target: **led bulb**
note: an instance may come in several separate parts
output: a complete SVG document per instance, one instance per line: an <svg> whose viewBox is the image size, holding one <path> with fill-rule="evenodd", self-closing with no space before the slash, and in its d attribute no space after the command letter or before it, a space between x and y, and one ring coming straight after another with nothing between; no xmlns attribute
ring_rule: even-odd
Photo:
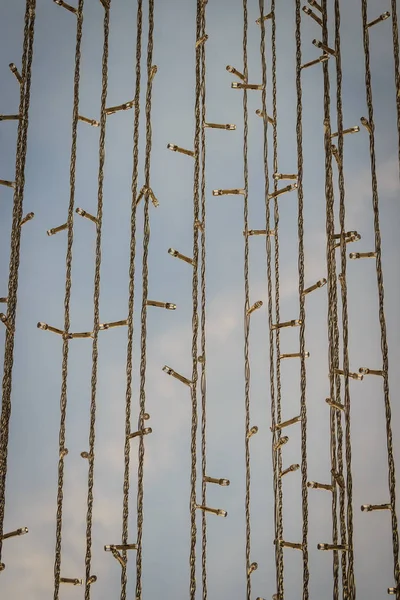
<svg viewBox="0 0 400 600"><path fill-rule="evenodd" d="M213 196L232 195L245 195L245 190L243 189L238 188L236 189L217 189L212 191Z"/></svg>
<svg viewBox="0 0 400 600"><path fill-rule="evenodd" d="M301 326L302 322L302 320L290 320L292 321L278 323L272 325L272 330L276 330L278 329L290 327L294 327Z"/></svg>
<svg viewBox="0 0 400 600"><path fill-rule="evenodd" d="M33 214L35 213L31 212L25 215L21 221L20 224L21 227L25 224L33 219L35 215Z"/></svg>
<svg viewBox="0 0 400 600"><path fill-rule="evenodd" d="M78 13L78 9L68 4L63 0L54 0L55 4L64 8L70 12L74 14L76 14Z"/></svg>
<svg viewBox="0 0 400 600"><path fill-rule="evenodd" d="M326 401L327 404L333 408L338 410L345 411L345 409L344 405L329 398L327 398Z"/></svg>
<svg viewBox="0 0 400 600"><path fill-rule="evenodd" d="M384 510L390 510L392 509L391 504L387 503L389 504L373 505L369 504L363 505L361 507L361 511L364 512L368 512Z"/></svg>
<svg viewBox="0 0 400 600"><path fill-rule="evenodd" d="M274 445L274 450L276 451L279 449L289 441L289 437L287 436L282 436Z"/></svg>
<svg viewBox="0 0 400 600"><path fill-rule="evenodd" d="M315 284L304 290L303 289L302 295L304 296L326 285L327 281L325 278L323 278L315 283Z"/></svg>
<svg viewBox="0 0 400 600"><path fill-rule="evenodd" d="M334 489L334 487L332 485L328 484L324 484L312 481L308 481L310 482L307 482L307 487L313 489L318 489L322 490L333 491Z"/></svg>
<svg viewBox="0 0 400 600"><path fill-rule="evenodd" d="M249 577L254 571L258 569L258 563L254 562L253 563L252 562L248 568L247 573Z"/></svg>
<svg viewBox="0 0 400 600"><path fill-rule="evenodd" d="M244 75L233 67L229 65L226 68L226 70L234 75L243 81L246 81L246 79Z"/></svg>
<svg viewBox="0 0 400 600"><path fill-rule="evenodd" d="M369 121L364 117L361 117L360 120L361 124L366 128L370 135L371 134L373 133L373 128Z"/></svg>
<svg viewBox="0 0 400 600"><path fill-rule="evenodd" d="M291 472L293 472L297 471L300 467L300 465L298 464L292 464L286 469L282 471L281 472L281 477L282 477Z"/></svg>
<svg viewBox="0 0 400 600"><path fill-rule="evenodd" d="M181 153L192 157L195 157L195 155L194 151L184 149L174 144L169 144L168 143L167 148L175 152Z"/></svg>
<svg viewBox="0 0 400 600"><path fill-rule="evenodd" d="M223 479L215 478L207 476L204 476L204 482L209 483L214 483L219 485L223 487L226 487L230 485L230 481L227 479Z"/></svg>
<svg viewBox="0 0 400 600"><path fill-rule="evenodd" d="M363 379L363 375L358 373L353 373L349 372L348 375L348 377L353 379L356 380L362 381ZM344 376L344 370L338 369L336 369L334 370L335 374Z"/></svg>
<svg viewBox="0 0 400 600"><path fill-rule="evenodd" d="M201 46L203 44L208 40L208 36L207 34L203 36L196 41L195 48L197 48Z"/></svg>
<svg viewBox="0 0 400 600"><path fill-rule="evenodd" d="M64 230L68 229L68 223L65 223L61 225L55 228L54 228L47 230L47 235L50 236L54 235L59 232Z"/></svg>
<svg viewBox="0 0 400 600"><path fill-rule="evenodd" d="M330 55L328 54L324 54L314 60L303 64L300 68L302 70L311 67L320 63L324 63L328 61L330 59Z"/></svg>
<svg viewBox="0 0 400 600"><path fill-rule="evenodd" d="M377 254L376 252L367 252L361 253L357 252L359 253L350 253L349 256L350 259L354 259L371 258L376 258Z"/></svg>
<svg viewBox="0 0 400 600"><path fill-rule="evenodd" d="M86 585L90 585L96 582L97 580L97 576L95 575L93 575L89 577L86 583L88 584Z"/></svg>
<svg viewBox="0 0 400 600"><path fill-rule="evenodd" d="M291 353L281 354L279 357L279 359L284 360L282 359L297 358L308 358L310 357L310 353L308 352L304 352L306 353Z"/></svg>
<svg viewBox="0 0 400 600"><path fill-rule="evenodd" d="M231 87L232 89L253 90L257 90L261 91L264 90L264 85L260 84L253 84L237 82L233 82L231 83Z"/></svg>
<svg viewBox="0 0 400 600"><path fill-rule="evenodd" d="M135 102L134 100L116 106L110 107L105 109L105 113L108 117L109 116L116 113L116 112L128 110L133 108Z"/></svg>
<svg viewBox="0 0 400 600"><path fill-rule="evenodd" d="M99 324L99 330L101 330L101 331L110 329L118 327L126 326L128 323L129 322L125 319L126 320L122 320L114 322L105 323Z"/></svg>
<svg viewBox="0 0 400 600"><path fill-rule="evenodd" d="M257 426L253 426L247 433L247 439L249 439L258 432L258 428Z"/></svg>
<svg viewBox="0 0 400 600"><path fill-rule="evenodd" d="M297 180L298 176L298 174L288 174L275 173L273 174L273 178L275 181L284 180Z"/></svg>
<svg viewBox="0 0 400 600"><path fill-rule="evenodd" d="M93 127L98 127L100 126L100 122L96 120L85 117L79 114L78 119L79 120L92 126Z"/></svg>
<svg viewBox="0 0 400 600"><path fill-rule="evenodd" d="M315 38L312 42L314 46L315 46L318 48L323 50L324 52L336 57L336 51L320 41L316 39Z"/></svg>
<svg viewBox="0 0 400 600"><path fill-rule="evenodd" d="M248 316L258 309L262 307L263 306L263 302L260 300L258 301L257 301L246 311L246 315Z"/></svg>
<svg viewBox="0 0 400 600"><path fill-rule="evenodd" d="M151 433L152 433L152 428L148 427L150 428L145 428L130 434L127 438L132 439L136 437L142 437Z"/></svg>
<svg viewBox="0 0 400 600"><path fill-rule="evenodd" d="M82 579L74 578L70 578L60 577L60 583L71 584L71 585L80 586L83 584L83 580Z"/></svg>
<svg viewBox="0 0 400 600"><path fill-rule="evenodd" d="M348 549L347 545L341 544L334 544L320 543L316 546L318 550L327 551L331 550L334 551L345 551Z"/></svg>
<svg viewBox="0 0 400 600"><path fill-rule="evenodd" d="M163 308L170 310L176 310L176 305L172 303L166 302L162 302L150 300L147 300L146 303L147 306L151 306Z"/></svg>
<svg viewBox="0 0 400 600"><path fill-rule="evenodd" d="M263 20L264 22L273 18L274 14L273 12L272 12L268 14L263 16L261 19L261 17L256 20L256 24L262 25L261 24Z"/></svg>
<svg viewBox="0 0 400 600"><path fill-rule="evenodd" d="M83 209L81 208L77 208L76 211L77 214L97 224L98 220L95 216L87 212Z"/></svg>
<svg viewBox="0 0 400 600"><path fill-rule="evenodd" d="M362 368L359 368L359 373L365 375L371 375L382 376L384 375L384 371L382 370L375 370L364 367L360 367Z"/></svg>
<svg viewBox="0 0 400 600"><path fill-rule="evenodd" d="M172 256L180 259L189 264L194 265L194 260L182 254L176 250L172 248L168 248L168 253Z"/></svg>
<svg viewBox="0 0 400 600"><path fill-rule="evenodd" d="M318 0L308 0L308 2L311 6L315 8L321 12L322 12L322 5L321 5L316 1Z"/></svg>
<svg viewBox="0 0 400 600"><path fill-rule="evenodd" d="M11 71L14 75L20 84L22 84L23 80L21 75L18 70L15 64L10 62L9 67Z"/></svg>
<svg viewBox="0 0 400 600"><path fill-rule="evenodd" d="M126 551L131 550L137 550L139 545L135 544L112 544L110 545L105 545L104 548L105 551L120 550Z"/></svg>
<svg viewBox="0 0 400 600"><path fill-rule="evenodd" d="M176 372L168 366L164 366L162 370L169 375L184 383L190 387L193 383L188 379Z"/></svg>
<svg viewBox="0 0 400 600"><path fill-rule="evenodd" d="M212 128L216 129L229 130L231 131L236 130L236 125L232 124L224 124L208 123L204 123L203 127L206 128Z"/></svg>
<svg viewBox="0 0 400 600"><path fill-rule="evenodd" d="M373 26L383 21L388 19L390 16L390 12L387 11L379 16L379 17L368 23L367 22L367 26L368 28Z"/></svg>
<svg viewBox="0 0 400 600"><path fill-rule="evenodd" d="M278 543L281 548L288 548L302 550L303 548L301 543L295 543L282 540L278 540L280 541Z"/></svg>
<svg viewBox="0 0 400 600"><path fill-rule="evenodd" d="M275 198L287 192L290 192L296 190L299 184L295 183L287 186L270 194L267 195L268 200Z"/></svg>
<svg viewBox="0 0 400 600"><path fill-rule="evenodd" d="M353 134L359 132L360 130L359 126L355 126L350 128L349 128L342 131L343 135L349 134ZM340 136L338 132L333 132L330 137L333 138Z"/></svg>
<svg viewBox="0 0 400 600"><path fill-rule="evenodd" d="M15 189L16 187L16 183L12 181L6 180L4 180L0 179L0 185L4 185L3 186Z"/></svg>
<svg viewBox="0 0 400 600"><path fill-rule="evenodd" d="M309 16L322 27L323 23L320 17L317 16L309 7L305 6L303 6L302 11Z"/></svg>
<svg viewBox="0 0 400 600"><path fill-rule="evenodd" d="M275 120L271 117L265 114L263 110L259 109L258 109L255 111L258 116L264 118L265 116L267 120L271 125L275 125Z"/></svg>
<svg viewBox="0 0 400 600"><path fill-rule="evenodd" d="M197 506L195 508L200 510L214 514L218 516L225 517L228 515L227 511L221 509L217 509L199 505L195 505Z"/></svg>
<svg viewBox="0 0 400 600"><path fill-rule="evenodd" d="M8 302L8 298L6 297L0 297L0 304L2 303L7 304Z"/></svg>
<svg viewBox="0 0 400 600"><path fill-rule="evenodd" d="M27 534L29 532L27 527L23 527L8 533L2 535L1 538L2 541L13 537L19 537L19 536Z"/></svg>
<svg viewBox="0 0 400 600"><path fill-rule="evenodd" d="M19 114L15 115L15 114L13 115L0 115L0 121L5 121L18 120L20 119L20 115Z"/></svg>
<svg viewBox="0 0 400 600"><path fill-rule="evenodd" d="M271 431L277 431L297 423L301 421L301 417L300 415L298 416L293 418L289 420L276 424L274 428L270 428Z"/></svg>

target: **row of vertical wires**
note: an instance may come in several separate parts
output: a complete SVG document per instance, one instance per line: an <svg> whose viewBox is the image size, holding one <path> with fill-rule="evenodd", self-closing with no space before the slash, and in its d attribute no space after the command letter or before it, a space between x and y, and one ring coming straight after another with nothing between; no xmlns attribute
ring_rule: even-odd
<svg viewBox="0 0 400 600"><path fill-rule="evenodd" d="M2 561L3 541L11 537L27 533L28 529L24 527L12 532L4 533L4 526L9 433L10 429L12 394L12 381L14 361L14 349L16 326L16 318L21 242L21 236L24 225L34 218L34 212L23 213L25 189L25 170L27 154L28 131L35 28L36 0L27 0L25 12L23 35L22 61L20 69L14 62L9 65L11 71L20 89L19 106L14 115L0 115L0 121L13 121L18 122L16 151L15 174L13 179L6 175L0 174L6 179L0 179L0 187L1 193L7 194L7 187L14 191L12 208L10 195L10 211L12 210L12 220L10 242L9 278L7 295L0 297L0 304L5 305L5 311L0 313L0 318L3 329L1 336L5 335L4 348L4 365L2 383L2 396L0 426L0 571L4 571L5 565Z"/></svg>

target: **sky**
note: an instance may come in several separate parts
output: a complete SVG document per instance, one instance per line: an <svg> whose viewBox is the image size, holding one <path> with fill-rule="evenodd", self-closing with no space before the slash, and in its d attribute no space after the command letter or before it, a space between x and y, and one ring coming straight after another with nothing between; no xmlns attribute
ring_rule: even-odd
<svg viewBox="0 0 400 600"><path fill-rule="evenodd" d="M4 542L1 587L5 598L37 600L52 597L55 530L62 341L58 336L36 329L38 320L63 328L66 232L48 238L46 231L65 222L69 198L69 169L76 18L49 0L37 0L36 26L24 209L36 217L23 227L6 503L5 532L27 525L30 534ZM168 142L192 149L194 136L195 1L155 2L154 63L158 68L153 87L151 186L161 205L150 208L149 297L177 304L177 311L148 310L146 407L153 433L145 438L145 504L143 542L143 597L185 597L189 591L190 389L161 371L165 363L189 378L191 373L191 268L166 253L171 246L190 256L192 245L193 159L167 150ZM227 510L226 520L208 515L208 597L237 600L245 595L245 512L243 320L243 198L212 196L212 189L243 187L243 127L242 92L230 88L233 77L224 68L229 64L241 70L243 13L241 0L209 0L207 8L207 121L237 124L236 131L207 130L207 459L209 476L230 479L230 487L208 487L208 505ZM351 381L355 572L358 596L373 600L394 584L389 513L361 513L359 505L389 502L382 380L367 376L362 382ZM121 540L127 330L121 328L100 333L99 344L92 572L99 578L91 590L93 600L119 597L120 566L102 547ZM391 20L370 29L379 189L395 459L400 460L399 422L400 350L399 181ZM265 239L250 239L250 303L263 299L264 306L252 315L250 327L251 389L251 423L260 429L251 440L251 560L259 564L252 577L252 596L270 598L275 593L267 299ZM100 309L103 323L127 318L132 156L133 110L107 118ZM88 447L91 362L91 340L81 339L70 343L62 564L62 577L84 578L87 464L79 454ZM326 276L322 72L320 65L303 71L303 107L305 267L306 287ZM306 298L308 453L309 480L329 482L329 397L326 286ZM349 340L350 371L381 366L376 274L373 260L348 262ZM279 171L293 174L297 169L294 2L276 2ZM363 238L348 250L366 252L374 249L368 134L363 127L359 133L345 137L346 229L358 231ZM111 9L108 106L128 102L135 94L136 1L113 0ZM344 126L353 127L366 112L360 1L342 4L342 47ZM92 329L95 229L89 221L76 217L74 228L71 332ZM103 10L99 0L85 0L79 113L99 120ZM20 64L25 1L2 2L0 25L0 114L16 113L19 90L7 64ZM297 195L294 191L280 199L281 289L281 320L298 319ZM331 542L330 494L309 490L310 598L332 593L332 556L316 549L317 542ZM262 121L254 112L261 107L261 92L249 92L249 227L265 229ZM76 204L95 215L97 205L98 129L79 123ZM299 471L284 478L284 538L290 541L301 541L301 477ZM0 188L0 296L6 295L13 191ZM282 363L282 419L299 415L300 391L298 361ZM249 4L249 80L261 83L259 9L257 0ZM17 124L3 121L0 125L0 179L13 179ZM287 549L285 553L285 598L295 600L301 592L301 554ZM318 24L302 16L303 63L320 55L310 41L322 37ZM135 543L137 440L132 441L131 460L130 542ZM140 316L143 213L138 216L135 324ZM283 452L283 466L300 462L300 427L294 426ZM137 429L140 331L136 324L132 429ZM281 352L298 352L298 329L281 332ZM270 35L267 23L268 113L272 113ZM388 0L369 0L370 20L390 8ZM83 598L84 587L62 586L60 599ZM144 183L144 124L141 120L139 187ZM134 597L135 559L129 566L128 597ZM331 59L332 119L335 123L334 65ZM143 70L146 62L147 5L145 1ZM329 2L330 41L332 46L333 2ZM0 331L0 356L3 360L4 331Z"/></svg>

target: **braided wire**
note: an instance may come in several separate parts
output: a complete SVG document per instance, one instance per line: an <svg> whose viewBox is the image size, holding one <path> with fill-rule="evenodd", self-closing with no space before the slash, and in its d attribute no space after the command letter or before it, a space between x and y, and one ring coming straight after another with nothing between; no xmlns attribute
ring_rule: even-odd
<svg viewBox="0 0 400 600"><path fill-rule="evenodd" d="M197 223L199 219L200 207L200 147L201 111L200 107L201 93L201 45L196 47L195 56L195 104L194 167L193 200L193 268L192 291L192 374L191 397L192 408L191 427L191 438L190 517L191 526L189 563L190 571L190 600L195 600L196 592L196 541L197 537L196 514L197 450L198 405L197 396L198 371L197 367L198 359L197 353L199 321L198 314L198 275L199 247ZM200 39L202 24L203 0L197 0L196 23L196 41Z"/></svg>
<svg viewBox="0 0 400 600"><path fill-rule="evenodd" d="M273 169L274 173L278 172L278 120L277 97L277 78L276 25L275 0L271 0L272 24L272 33L271 39L272 47L272 88L273 132ZM275 297L275 320L278 324L280 320L280 265L279 260L280 256L279 235L279 202L276 197L274 200L274 251ZM277 453L277 461L275 466L277 481L277 489L276 496L277 500L276 517L277 526L276 533L276 539L283 539L283 495L282 480L279 476L282 470L282 453L280 448ZM275 333L276 367L276 423L280 424L282 419L281 402L281 374L280 351L280 331L278 328ZM284 570L283 549L279 544L275 544L275 555L277 567L277 589L278 597L283 600L284 594ZM278 188L278 182L274 179L274 193ZM277 435L277 442L281 437L281 430L279 429ZM273 354L272 356L272 371L273 369Z"/></svg>
<svg viewBox="0 0 400 600"><path fill-rule="evenodd" d="M243 90L243 116L244 122L243 155L244 188L245 192L244 199L244 229L245 233L244 252L244 290L245 294L244 313L244 350L245 408L245 461L246 467L245 490L245 506L246 540L245 546L246 554L246 580L247 600L251 599L251 575L249 571L251 543L250 500L250 450L248 432L250 428L250 374L249 343L250 321L247 311L249 308L249 251L248 228L248 183L249 178L248 171L248 120L247 89ZM248 42L248 4L247 0L243 0L243 74L247 82L248 78L248 54L247 50Z"/></svg>
<svg viewBox="0 0 400 600"><path fill-rule="evenodd" d="M65 334L69 333L70 323L70 303L72 282L71 278L72 266L72 258L75 194L77 146L77 131L79 111L79 97L81 50L83 23L83 14L84 0L79 0L77 12L77 25L74 80L74 93L72 123L72 137L70 171L70 197L67 222L68 226L66 261L66 272L64 306L64 330ZM54 600L58 600L59 596L61 561L62 527L63 503L64 459L66 428L67 394L68 364L69 343L66 334L63 339L60 408L59 451L58 476L55 555L54 572Z"/></svg>
<svg viewBox="0 0 400 600"><path fill-rule="evenodd" d="M337 304L336 268L334 245L332 241L334 232L334 200L332 162L330 112L330 82L328 65L324 64L323 69L324 91L324 130L326 218L327 268L328 290L328 349L330 396L340 402L340 383L339 376L335 375L335 371L339 366L339 340ZM342 440L341 431L336 430L341 428L340 418L335 419L335 411L331 407L330 414L330 429L331 461L332 470L335 472L344 466L338 464L338 455L342 456L340 443L338 447L336 432ZM337 491L334 484L332 498L332 535L333 545L338 543ZM339 600L339 558L338 551L333 551L333 600ZM324 44L328 44L327 7L327 2L324 0L322 4L323 11L322 18L322 38ZM343 493L340 497L342 513L343 513ZM332 483L336 484L332 474Z"/></svg>
<svg viewBox="0 0 400 600"><path fill-rule="evenodd" d="M267 268L268 304L269 352L271 410L272 442L273 483L274 495L274 540L283 539L279 527L279 507L278 484L282 490L281 480L279 476L280 469L277 461L282 462L280 449L276 450L275 445L281 436L280 430L276 431L275 371L274 366L274 341L272 325L273 321L273 299L272 276L271 238L269 234L271 218L270 200L268 200L269 188L268 145L268 124L266 98L267 78L266 51L265 39L264 0L259 0L261 32L260 50L261 58L263 91L262 92L263 134L263 149L265 192L266 224L266 246ZM272 0L271 11L273 15L272 30L273 60L272 58L274 107L276 110L276 63L275 0ZM282 550L279 544L275 542L276 582L278 595L281 596L283 587L280 581L280 566L282 562ZM277 161L277 146L276 121L274 121L274 171ZM282 509L280 513L282 518Z"/></svg>
<svg viewBox="0 0 400 600"><path fill-rule="evenodd" d="M92 519L94 496L93 490L94 482L95 440L96 408L97 377L98 371L98 339L100 319L99 309L100 295L101 251L103 207L103 191L105 156L106 124L106 106L108 86L109 29L111 0L105 7L103 30L102 85L101 91L100 120L99 155L98 187L97 224L95 255L94 296L93 295L94 308L93 331L92 360L90 418L89 441L89 458L86 526L86 552L85 561L86 571L85 600L89 600L91 587L89 580L91 572L92 534Z"/></svg>
<svg viewBox="0 0 400 600"><path fill-rule="evenodd" d="M201 315L201 354L203 358L201 365L201 445L202 467L202 505L206 507L206 483L205 479L207 471L206 452L206 431L207 425L206 402L206 282L206 197L205 193L206 179L206 140L204 124L206 120L206 44L201 44L201 122L202 126L200 143L201 151L201 192L200 204L202 228L200 235L201 251L200 286L201 288L201 305L200 309ZM208 592L207 587L207 535L206 514L202 510L202 594L203 600L207 599ZM203 2L202 8L200 37L205 36L206 26L206 4Z"/></svg>
<svg viewBox="0 0 400 600"><path fill-rule="evenodd" d="M20 117L17 135L17 144L15 170L15 187L11 231L8 294L7 323L5 342L3 378L2 383L2 405L0 421L0 563L2 552L2 541L4 521L9 432L11 413L12 376L13 372L17 298L20 257L21 229L25 183L25 169L27 150L27 142L31 88L31 78L34 41L36 0L27 0L24 21L24 28L22 62L22 81L20 92L19 113Z"/></svg>
<svg viewBox="0 0 400 600"><path fill-rule="evenodd" d="M372 204L374 216L374 227L376 262L376 268L379 308L379 320L380 324L383 380L384 403L385 407L388 466L388 480L391 510L392 539L394 566L394 577L396 584L396 600L400 600L400 577L398 523L396 509L396 494L395 465L394 461L391 419L391 408L389 384L389 362L385 312L384 307L384 286L381 253L381 241L378 186L376 168L375 139L375 132L370 63L369 36L367 21L367 14L368 4L367 0L361 0L361 5L365 62L365 77L366 99L368 110L368 118L371 129L369 137L370 147L370 160L372 187Z"/></svg>
<svg viewBox="0 0 400 600"><path fill-rule="evenodd" d="M130 472L130 456L131 442L129 436L131 432L132 373L133 357L133 347L134 325L133 320L134 308L136 241L136 204L138 180L139 145L140 101L142 31L142 0L138 0L137 7L136 67L136 85L135 90L133 148L133 164L131 190L132 201L131 206L131 225L130 248L129 279L128 320L128 331L126 375L125 430L124 459L123 503L122 518L122 544L128 544ZM126 600L127 572L126 552L124 556L125 564L121 571L121 600Z"/></svg>
<svg viewBox="0 0 400 600"><path fill-rule="evenodd" d="M142 428L144 422L146 393L147 334L147 309L148 287L148 255L150 239L149 195L147 190L144 200L144 228L142 274L142 298L141 321L141 350L140 373L140 412L139 421ZM154 22L154 0L149 0L147 60L147 84L145 109L146 125L145 172L145 182L146 190L150 189L150 175L152 140L151 115L152 99L152 69ZM137 574L136 585L136 599L141 600L142 596L142 548L143 526L143 507L144 487L143 482L145 449L144 444L144 435L139 437L138 463L137 517L137 541L138 545L136 567Z"/></svg>
<svg viewBox="0 0 400 600"><path fill-rule="evenodd" d="M396 0L392 0L391 3L392 28L393 40L393 50L395 73L396 97L397 120L398 142L398 150L399 170L400 168L400 60L399 37L398 25L397 10L397 4Z"/></svg>
<svg viewBox="0 0 400 600"><path fill-rule="evenodd" d="M300 349L300 391L301 439L302 515L303 586L303 600L308 600L309 594L308 534L308 499L307 476L307 420L306 387L305 346L305 320L306 316L304 294L304 237L303 208L304 204L303 195L303 158L302 135L302 101L301 68L302 57L301 48L301 0L296 0L296 76L297 110L296 129L298 164L298 249L299 297L299 318L301 322L299 335Z"/></svg>
<svg viewBox="0 0 400 600"><path fill-rule="evenodd" d="M346 470L351 473L351 448L350 425L350 394L348 373L349 369L348 328L348 311L347 296L346 263L345 226L345 183L343 165L343 120L341 42L340 31L341 23L340 0L335 0L334 4L335 16L335 39L336 61L336 97L338 144L339 159L338 164L339 214L341 241L341 275L342 325L343 347L344 393L344 406L349 407L346 422L348 429L346 436L347 449L346 454ZM338 474L343 478L343 432L341 412L336 410L337 446ZM340 544L347 545L347 533L345 507L345 491L341 486L339 490L340 518ZM348 594L347 571L347 553L341 552L343 598L346 600ZM337 343L336 361L339 365L338 347ZM341 401L338 396L335 401Z"/></svg>

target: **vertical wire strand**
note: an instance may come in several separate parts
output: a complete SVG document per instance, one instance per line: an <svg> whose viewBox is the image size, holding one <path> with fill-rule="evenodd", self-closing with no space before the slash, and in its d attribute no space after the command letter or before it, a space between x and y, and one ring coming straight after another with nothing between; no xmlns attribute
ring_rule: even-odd
<svg viewBox="0 0 400 600"><path fill-rule="evenodd" d="M142 278L141 337L140 384L140 414L139 419L141 427L143 427L145 411L146 393L147 340L147 309L148 287L148 257L150 237L149 193L147 191L144 200L144 226L143 249ZM149 0L147 60L147 82L145 112L146 126L145 171L145 185L147 190L150 188L150 176L152 141L151 113L152 103L152 67L154 40L154 0ZM137 557L136 568L137 572L136 587L136 596L137 600L142 600L142 554L144 495L144 459L145 453L144 438L142 434L139 438L138 463L137 521Z"/></svg>
<svg viewBox="0 0 400 600"><path fill-rule="evenodd" d="M341 239L340 253L341 257L341 276L342 326L343 348L344 392L344 406L350 408L350 394L348 373L349 369L348 330L348 313L346 267L345 222L346 211L345 206L345 184L343 164L344 157L343 136L342 75L341 42L340 32L341 26L340 0L334 0L335 22L336 79L336 103L337 115L338 149L339 154L338 169L339 204L339 215ZM339 477L343 478L343 432L341 411L336 411L337 449L337 463ZM345 490L340 487L339 492L340 532L340 544L347 545L347 533L345 507ZM342 551L341 556L342 582L342 591L344 600L346 600L348 595L347 570L347 553ZM347 470L351 472L351 451L347 458ZM349 428L348 443L351 447L349 415L347 419ZM337 348L337 366L339 366L339 342ZM340 397L336 397L336 401L340 402Z"/></svg>
<svg viewBox="0 0 400 600"><path fill-rule="evenodd" d="M391 408L389 382L389 362L386 323L384 304L384 284L381 251L381 241L378 185L376 167L375 138L374 112L372 94L372 85L370 63L369 34L367 20L368 0L361 0L361 8L363 32L363 38L365 61L365 79L366 99L368 110L368 118L371 129L369 136L370 162L372 187L372 203L374 218L374 227L376 262L376 268L379 308L379 316L381 339L384 402L386 422L386 430L388 465L388 480L391 509L392 541L394 566L394 577L396 585L396 600L400 600L400 578L398 522L396 508L396 493L395 464L394 460L391 418Z"/></svg>
<svg viewBox="0 0 400 600"><path fill-rule="evenodd" d="M27 151L27 143L31 89L31 82L34 42L36 0L27 0L24 21L24 28L22 62L22 82L20 90L19 115L21 116L18 127L15 172L16 190L15 188L11 231L9 271L7 317L8 325L6 330L2 387L2 404L0 422L0 563L2 554L2 539L4 523L7 468L8 458L8 447L11 411L12 375L13 375L17 298L19 274L21 234L21 222L23 211L23 205L25 186L25 170Z"/></svg>
<svg viewBox="0 0 400 600"><path fill-rule="evenodd" d="M282 538L279 527L279 517L278 476L279 470L278 461L281 456L280 449L276 450L274 446L281 436L280 430L276 431L276 408L275 385L274 346L274 342L272 326L273 322L273 300L272 277L272 257L271 238L269 234L271 219L270 199L268 200L269 188L268 141L267 94L267 74L264 13L264 0L259 0L261 35L260 47L262 74L262 83L263 87L262 96L263 130L263 150L265 193L266 225L266 246L267 268L268 303L269 352L270 387L271 407L272 449L273 484L274 494L274 528L276 575L276 584L278 596L282 595L282 587L280 581L280 557L283 551L277 541ZM273 78L273 95L276 109L276 50L275 27L275 0L272 0L271 9L272 15L272 34L273 56L272 60ZM277 138L275 134L276 121L274 119L274 170L277 159Z"/></svg>
<svg viewBox="0 0 400 600"><path fill-rule="evenodd" d="M297 108L296 131L298 162L298 249L299 297L299 318L301 322L299 338L300 346L300 386L301 442L301 475L302 481L301 485L302 499L302 542L303 564L303 600L308 600L309 594L309 572L308 549L308 499L307 476L307 414L306 389L305 342L305 326L306 316L304 294L304 234L303 211L304 202L303 197L303 166L302 101L301 68L302 57L301 46L301 0L296 0L296 76Z"/></svg>
<svg viewBox="0 0 400 600"><path fill-rule="evenodd" d="M243 155L244 188L245 192L244 199L244 229L245 233L244 250L244 293L245 297L244 308L244 370L245 388L244 392L245 408L245 463L246 467L245 486L245 511L246 533L245 551L246 553L246 582L247 600L251 600L251 574L249 573L251 542L250 497L250 452L249 439L247 434L250 428L250 371L249 348L249 339L250 321L247 311L249 307L249 252L248 229L248 186L249 182L248 167L248 117L247 90L243 89L243 116L244 122ZM248 79L248 4L247 0L243 0L243 72L246 82Z"/></svg>
<svg viewBox="0 0 400 600"><path fill-rule="evenodd" d="M206 449L207 415L206 410L207 405L206 384L206 197L205 193L206 179L206 140L204 124L206 121L206 44L201 44L201 137L200 141L201 151L201 192L200 203L202 230L200 234L201 250L201 263L200 276L201 298L201 354L203 358L201 365L201 445L202 467L202 505L207 506L206 495L206 483L205 479L207 472ZM207 529L206 514L202 510L202 596L203 600L207 600L208 593L207 584ZM206 8L207 4L203 2L200 37L204 37L206 30Z"/></svg>
<svg viewBox="0 0 400 600"><path fill-rule="evenodd" d="M198 412L197 393L198 373L197 360L199 319L198 310L198 275L199 247L197 221L199 220L200 204L200 144L201 112L200 108L201 90L201 48L197 46L195 52L195 124L194 147L195 156L193 194L193 268L192 291L192 374L191 397L192 410L191 427L191 464L190 487L190 520L191 526L189 563L190 571L190 600L195 600L196 592L196 541L197 537L196 514L197 453L197 444ZM197 0L196 23L196 41L200 38L202 21L203 0Z"/></svg>
<svg viewBox="0 0 400 600"><path fill-rule="evenodd" d="M102 229L103 211L103 196L106 134L106 107L108 86L109 29L111 0L109 0L105 8L103 28L102 84L101 91L100 116L99 157L97 218L96 231L95 258L94 293L93 300L94 306L92 357L91 390L89 445L89 458L86 528L86 548L85 565L86 569L85 600L90 600L91 585L88 583L91 573L92 541L92 531L94 492L95 435L96 419L96 406L98 363L98 339L100 319L100 293Z"/></svg>
<svg viewBox="0 0 400 600"><path fill-rule="evenodd" d="M72 137L70 171L70 197L67 222L68 226L68 233L66 259L66 274L64 308L64 332L68 334L70 326L70 303L72 283L71 277L72 271L72 257L76 172L77 148L77 132L79 109L80 70L81 56L81 47L83 27L83 16L84 0L79 0L77 12L77 28L75 58L74 87L73 113L72 120ZM62 531L63 501L64 466L64 456L66 428L68 367L69 343L66 335L64 336L62 354L62 375L60 405L59 453L56 528L56 538L54 572L54 600L58 600L59 596L61 561Z"/></svg>
<svg viewBox="0 0 400 600"><path fill-rule="evenodd" d="M273 128L273 171L278 173L278 118L277 95L277 56L276 47L277 43L276 22L276 4L274 0L271 1L272 22L272 84ZM278 324L280 320L280 257L279 234L279 201L275 197L274 202L274 264L275 286L275 320ZM278 449L276 466L277 472L277 539L283 539L283 495L282 480L279 474L282 470L282 452ZM276 423L278 424L282 422L281 400L282 396L281 389L280 343L280 331L278 328L275 333L276 373ZM284 561L283 548L276 544L275 548L277 567L277 592L279 596L279 600L283 600L284 594ZM278 182L274 179L274 192L278 191ZM281 430L278 430L277 441L281 438Z"/></svg>
<svg viewBox="0 0 400 600"><path fill-rule="evenodd" d="M130 479L130 460L131 442L129 436L131 432L132 375L133 355L134 321L135 265L136 251L136 204L138 181L139 144L140 104L141 64L142 38L142 14L143 4L142 0L138 0L137 5L136 59L135 76L136 76L135 89L133 148L133 162L131 188L131 221L129 276L128 323L128 340L127 347L126 380L125 425L124 466L123 499L122 522L122 544L128 544L129 526L129 501ZM127 574L126 562L121 571L121 600L126 600Z"/></svg>

